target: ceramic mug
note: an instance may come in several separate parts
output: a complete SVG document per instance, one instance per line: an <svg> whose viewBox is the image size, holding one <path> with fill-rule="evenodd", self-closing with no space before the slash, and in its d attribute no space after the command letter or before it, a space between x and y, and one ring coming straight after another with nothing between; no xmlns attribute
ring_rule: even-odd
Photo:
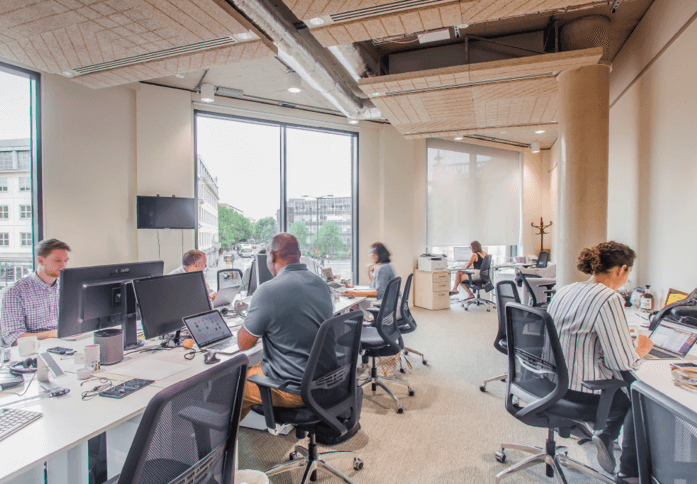
<svg viewBox="0 0 697 484"><path fill-rule="evenodd" d="M40 344L37 336L25 336L18 338L17 343L20 357L27 357L39 351Z"/></svg>

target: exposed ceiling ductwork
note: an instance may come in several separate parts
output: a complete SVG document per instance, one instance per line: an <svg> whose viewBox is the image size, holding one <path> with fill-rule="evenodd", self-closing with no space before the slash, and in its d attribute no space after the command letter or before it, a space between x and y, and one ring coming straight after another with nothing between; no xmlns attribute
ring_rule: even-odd
<svg viewBox="0 0 697 484"><path fill-rule="evenodd" d="M332 69L321 60L318 54L323 47L313 39L302 36L290 22L280 16L273 7L265 0L227 0L233 5L264 32L274 43L278 49L278 57L295 71L314 89L320 93L340 111L348 117L361 120L377 119L382 118L381 112L368 101L360 98L348 87L342 83ZM353 69L352 75L358 73L357 69Z"/></svg>

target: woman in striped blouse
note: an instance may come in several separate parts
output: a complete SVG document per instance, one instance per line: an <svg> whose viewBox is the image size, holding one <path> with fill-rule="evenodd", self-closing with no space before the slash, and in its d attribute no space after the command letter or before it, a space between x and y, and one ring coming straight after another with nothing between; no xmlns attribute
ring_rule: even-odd
<svg viewBox="0 0 697 484"><path fill-rule="evenodd" d="M631 338L623 307L623 299L615 290L624 285L632 268L636 253L627 246L610 240L592 248L583 250L578 259L577 267L582 272L592 276L587 282L569 284L557 292L548 309L556 327L569 371L569 390L563 398L585 404L599 404L599 392L594 392L582 386L583 381L610 379L623 379L622 373L635 369L639 359L651 350L651 344L643 341L641 354L637 354ZM615 395L605 429L593 438L598 454L598 462L606 472L613 473L615 468L614 444L624 423L623 445L619 473L629 483L638 482L638 467L630 399L626 392L618 391Z"/></svg>

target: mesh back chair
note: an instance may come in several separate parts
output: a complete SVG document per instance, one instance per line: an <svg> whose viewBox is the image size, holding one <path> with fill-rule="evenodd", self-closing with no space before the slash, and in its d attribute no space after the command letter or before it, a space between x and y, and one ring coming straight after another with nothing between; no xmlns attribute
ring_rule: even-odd
<svg viewBox="0 0 697 484"><path fill-rule="evenodd" d="M383 389L397 402L397 413L403 413L403 408L398 399L390 389L385 385L384 380L407 386L409 396L413 396L414 392L407 381L377 375L376 358L400 355L404 347L397 319L397 312L399 297L399 290L401 283L401 277L396 277L388 282L377 317L375 319L375 326L364 327L361 338L361 345L365 361L371 358L370 376L360 377L362 387L370 382L372 391L376 391L378 385Z"/></svg>
<svg viewBox="0 0 697 484"><path fill-rule="evenodd" d="M120 475L113 478L108 483L131 484L187 484L191 483L220 484L234 484L234 471L235 447L248 362L246 355L238 355L197 375L162 390L149 402L139 426Z"/></svg>
<svg viewBox="0 0 697 484"><path fill-rule="evenodd" d="M657 390L641 382L636 382L631 386L633 414L637 444L640 484L684 484L697 482L697 415L697 411L684 406Z"/></svg>
<svg viewBox="0 0 697 484"><path fill-rule="evenodd" d="M242 271L238 269L223 269L218 271L217 272L217 279L218 291L223 288L234 287L242 285L242 281L243 275Z"/></svg>
<svg viewBox="0 0 697 484"><path fill-rule="evenodd" d="M526 301L531 307L546 308L552 295L555 291L552 289L556 284L556 279L541 278L540 276L533 274L524 274L519 268L515 268L517 279L522 280L523 286L527 295L527 299Z"/></svg>
<svg viewBox="0 0 697 484"><path fill-rule="evenodd" d="M500 281L496 286L496 298L498 318L498 331L495 339L494 346L498 351L504 354L508 354L506 336L506 305L509 303L520 303L517 287L513 281L505 280L507 281ZM480 387L481 392L486 392L486 386L489 382L496 381L505 381L507 377L507 372L498 376L485 380Z"/></svg>
<svg viewBox="0 0 697 484"><path fill-rule="evenodd" d="M397 323L399 330L402 335L411 333L415 331L417 327L417 325L410 311L408 301L413 278L413 272L407 278L401 300L398 307L397 316L398 318ZM421 356L422 360L422 364L427 365L427 360L424 354L405 346L402 353L408 356L409 352ZM404 374L404 369L401 365L401 357L400 359L400 371Z"/></svg>
<svg viewBox="0 0 697 484"><path fill-rule="evenodd" d="M569 467L608 484L615 484L617 480L556 452L566 448L555 444L555 430L561 437L569 437L571 428L580 423L590 423L596 431L602 430L610 413L610 408L615 392L628 384L618 380L603 380L582 383L587 389L602 390L598 406L581 404L562 399L568 390L569 380L568 371L553 321L548 313L540 309L509 302L506 307L507 338L509 367L507 381L506 410L526 425L548 429L548 436L544 448L520 444L503 443L495 458L500 462L506 462L505 449L514 449L534 454L500 472L496 477L497 483L506 475L537 464L546 464L547 477L556 477L558 482L563 484L567 482L561 466ZM525 402L525 406L520 405L520 401Z"/></svg>
<svg viewBox="0 0 697 484"><path fill-rule="evenodd" d="M478 306L483 305L490 311L490 308L486 305L491 305L495 307L495 303L489 300L483 299L480 296L480 291L483 290L489 292L494 289L491 279L491 262L492 258L491 254L487 254L483 259L480 271L480 278L475 280L472 279L472 274L467 271L468 281L463 281L470 289L474 293L475 297L463 301L462 305L467 311L470 305L474 304Z"/></svg>
<svg viewBox="0 0 697 484"><path fill-rule="evenodd" d="M546 268L548 264L549 258L549 252L545 251L541 251L538 256L538 257L535 268Z"/></svg>
<svg viewBox="0 0 697 484"><path fill-rule="evenodd" d="M353 480L327 462L339 458L354 457L354 469L362 469L362 461L352 452L336 452L318 453L316 435L318 429L330 429L337 436L353 436L352 430L357 432L363 393L357 385L356 376L363 316L362 311L354 311L328 320L320 326L309 357L301 385L301 395L305 406L300 408L287 408L273 407L271 389L283 390L288 383L261 375L250 375L249 381L258 385L263 404L252 406L252 410L264 415L268 429L275 432L276 424L293 424L296 428L296 435L300 440L309 434L309 444L307 448L296 446L290 461L271 468L265 473L269 476L304 468L303 484L315 479L317 470L325 470L347 483L353 484Z"/></svg>

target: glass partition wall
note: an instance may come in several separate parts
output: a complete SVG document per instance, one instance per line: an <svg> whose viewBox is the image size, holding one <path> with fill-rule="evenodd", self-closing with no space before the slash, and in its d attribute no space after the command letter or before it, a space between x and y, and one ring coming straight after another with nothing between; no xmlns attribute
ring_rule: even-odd
<svg viewBox="0 0 697 484"><path fill-rule="evenodd" d="M198 249L206 252L208 260L207 278L212 287L216 287L215 272L223 268L248 269L255 253L265 248L275 234L288 231L298 238L303 256L310 258L313 269L331 268L334 275L353 280L357 261L355 242L357 235L357 133L224 115L196 110L195 114L196 124L196 196L199 202L197 239Z"/></svg>

